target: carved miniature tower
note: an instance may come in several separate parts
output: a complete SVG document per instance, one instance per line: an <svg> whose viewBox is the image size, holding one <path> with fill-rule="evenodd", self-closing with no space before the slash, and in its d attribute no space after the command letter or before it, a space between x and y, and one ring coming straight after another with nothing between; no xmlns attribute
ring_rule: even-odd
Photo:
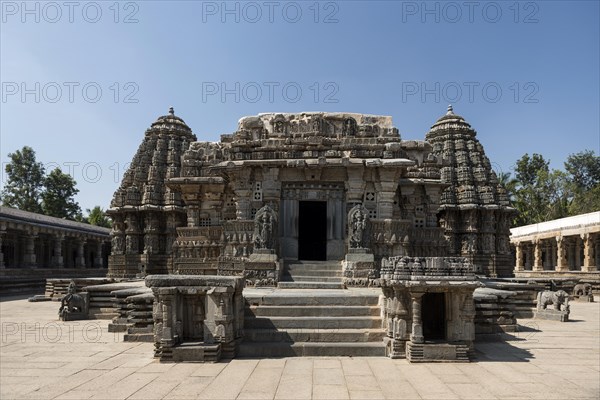
<svg viewBox="0 0 600 400"><path fill-rule="evenodd" d="M175 115L172 106L167 115L159 117L145 133L145 136L124 176L120 186L114 194L108 214L113 219L113 229L111 233L112 245L108 276L113 277L134 277L141 273L169 273L170 255L177 227L186 225L186 214L180 193L173 192L164 184L167 179L180 176L182 155L196 138L183 120Z"/></svg>
<svg viewBox="0 0 600 400"><path fill-rule="evenodd" d="M438 216L441 225L445 230L449 255L466 257L479 268L479 272L489 276L510 276L512 271L509 241L510 229L510 220L515 211L510 205L505 190L501 187L480 142L476 139L476 131L460 116L454 113L451 105L446 114L437 120L426 135L426 140L433 145L433 152L447 164L441 169L441 180L449 185L442 194Z"/></svg>

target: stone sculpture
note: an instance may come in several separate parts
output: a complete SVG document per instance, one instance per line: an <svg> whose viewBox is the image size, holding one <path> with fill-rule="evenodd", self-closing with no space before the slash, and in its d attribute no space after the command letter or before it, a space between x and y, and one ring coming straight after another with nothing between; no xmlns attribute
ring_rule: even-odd
<svg viewBox="0 0 600 400"><path fill-rule="evenodd" d="M62 299L58 314L60 319L64 321L83 319L87 319L88 309L87 293L77 294L77 290L75 282L71 281L68 287L68 292Z"/></svg>
<svg viewBox="0 0 600 400"><path fill-rule="evenodd" d="M365 237L367 226L367 216L365 207L361 205L356 205L358 206L353 207L349 213L349 240L350 248L365 248Z"/></svg>
<svg viewBox="0 0 600 400"><path fill-rule="evenodd" d="M573 291L573 296L579 300L582 301L592 302L594 301L594 297L592 293L592 285L588 283L580 283L576 285L575 284Z"/></svg>
<svg viewBox="0 0 600 400"><path fill-rule="evenodd" d="M539 292L537 298L537 309L535 317L539 319L544 319L557 320L563 322L567 321L570 310L569 304L568 303L569 297L568 293L563 290L559 290L557 291L547 291ZM552 308L548 308L549 304L553 306Z"/></svg>
<svg viewBox="0 0 600 400"><path fill-rule="evenodd" d="M255 221L254 238L254 243L255 249L274 249L274 234L276 221L276 217L274 212L267 204L256 213Z"/></svg>
<svg viewBox="0 0 600 400"><path fill-rule="evenodd" d="M555 310L564 310L565 306L568 299L568 295L564 290L559 290L555 292L549 291L540 292L538 295L538 309L546 309L548 305L552 304Z"/></svg>

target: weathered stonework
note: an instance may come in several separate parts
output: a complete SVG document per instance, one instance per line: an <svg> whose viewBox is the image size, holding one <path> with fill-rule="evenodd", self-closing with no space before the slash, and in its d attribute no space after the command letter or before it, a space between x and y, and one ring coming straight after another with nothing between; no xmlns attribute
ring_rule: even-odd
<svg viewBox="0 0 600 400"><path fill-rule="evenodd" d="M112 240L112 251L109 260L109 269L108 276L118 278L157 273L167 273L171 271L173 243L175 239L177 227L184 226L186 213L180 193L174 192L164 184L170 178L180 176L182 154L188 149L190 143L197 139L182 119L175 116L172 107L168 115L159 117L146 132L144 139L137 151L119 187L113 197L110 209L106 212L113 219Z"/></svg>
<svg viewBox="0 0 600 400"><path fill-rule="evenodd" d="M506 194L500 185L481 144L476 138L476 131L460 116L455 114L450 106L447 114L439 119L426 135L426 139L433 147L433 154L444 161L445 165L441 169L441 181L448 184L441 196L438 216L440 225L443 229L448 244L447 255L467 257L486 276L511 276L513 264L510 249L510 221L515 211L510 205Z"/></svg>
<svg viewBox="0 0 600 400"><path fill-rule="evenodd" d="M538 293L537 302L537 309L535 314L535 318L540 319L546 319L564 322L568 321L568 317L570 312L569 299L569 294L562 290L556 291L544 291Z"/></svg>
<svg viewBox="0 0 600 400"><path fill-rule="evenodd" d="M393 257L383 261L379 283L385 296L384 305L384 323L387 335L387 354L392 358L406 358L412 362L437 361L469 361L470 353L474 350L475 330L474 322L475 310L473 299L473 291L482 285L475 278L473 266L466 258L420 257Z"/></svg>
<svg viewBox="0 0 600 400"><path fill-rule="evenodd" d="M243 278L236 277L203 276L149 275L146 279L146 285L151 288L154 294L153 310L155 354L162 361L217 361L223 358L234 358L237 351L237 347L243 334L244 304L242 296Z"/></svg>

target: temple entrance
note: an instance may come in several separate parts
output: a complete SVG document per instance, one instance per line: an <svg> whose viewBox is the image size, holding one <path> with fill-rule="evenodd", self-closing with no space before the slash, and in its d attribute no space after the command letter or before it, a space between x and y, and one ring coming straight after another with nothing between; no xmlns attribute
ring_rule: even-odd
<svg viewBox="0 0 600 400"><path fill-rule="evenodd" d="M446 326L445 303L445 293L427 293L423 296L422 305L422 312L423 334L426 341L435 340L446 340Z"/></svg>
<svg viewBox="0 0 600 400"><path fill-rule="evenodd" d="M203 326L204 314L202 304L203 297L196 295L182 295L184 301L180 305L182 308L182 337L183 341L193 341L191 342L203 341Z"/></svg>
<svg viewBox="0 0 600 400"><path fill-rule="evenodd" d="M303 260L327 260L327 201L300 201L299 206L298 259Z"/></svg>

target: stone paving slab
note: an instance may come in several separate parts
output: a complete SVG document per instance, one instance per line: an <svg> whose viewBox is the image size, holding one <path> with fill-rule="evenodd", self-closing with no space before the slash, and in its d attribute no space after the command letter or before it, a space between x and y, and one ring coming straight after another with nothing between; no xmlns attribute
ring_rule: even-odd
<svg viewBox="0 0 600 400"><path fill-rule="evenodd" d="M249 399L494 399L600 399L600 303L571 303L571 321L566 323L528 319L519 320L521 331L509 342L483 342L476 345L477 360L472 363L447 363L411 364L404 360L369 357L346 357L255 359L238 359L216 363L161 364L152 357L153 343L123 343L121 333L108 333L106 320L58 322L57 303L29 303L25 299L11 300L0 301L0 399Z"/></svg>

